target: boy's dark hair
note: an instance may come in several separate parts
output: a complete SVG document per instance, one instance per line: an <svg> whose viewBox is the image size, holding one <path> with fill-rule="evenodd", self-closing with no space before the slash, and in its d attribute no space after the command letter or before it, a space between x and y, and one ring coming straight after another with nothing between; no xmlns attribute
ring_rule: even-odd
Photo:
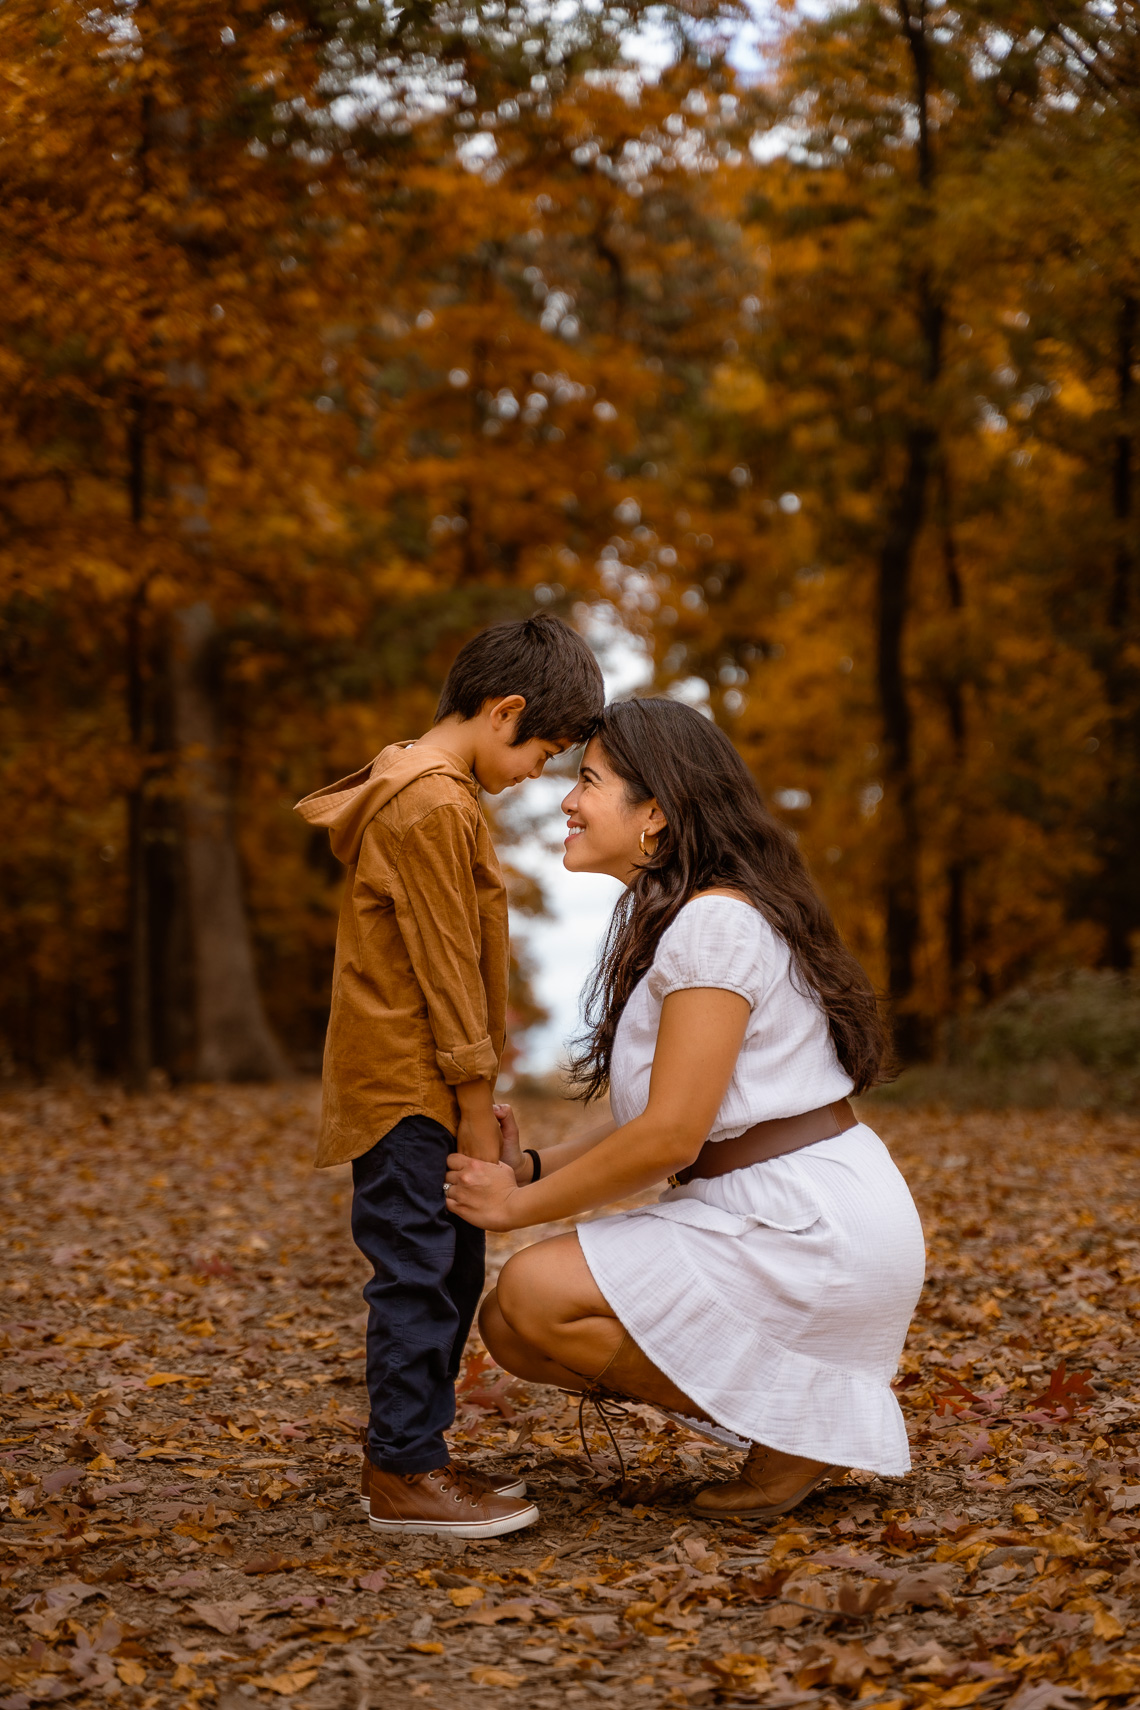
<svg viewBox="0 0 1140 1710"><path fill-rule="evenodd" d="M520 717L514 747L534 738L575 743L587 741L605 704L602 674L590 647L574 629L557 617L543 613L523 620L502 622L486 628L463 646L449 670L435 715L436 722L454 714L466 720L475 717L488 699L497 700L518 693L527 703Z"/></svg>

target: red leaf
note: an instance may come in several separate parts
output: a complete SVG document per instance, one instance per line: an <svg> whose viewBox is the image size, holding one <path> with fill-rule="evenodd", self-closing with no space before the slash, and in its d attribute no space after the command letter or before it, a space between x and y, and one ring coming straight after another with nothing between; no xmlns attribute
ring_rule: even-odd
<svg viewBox="0 0 1140 1710"><path fill-rule="evenodd" d="M1092 1376L1092 1369L1070 1374L1066 1373L1066 1363L1063 1358L1051 1374L1047 1388L1038 1395L1029 1399L1026 1404L1028 1408L1055 1411L1063 1408L1071 1413L1077 1410L1073 1404L1083 1401L1090 1401L1095 1398L1088 1381Z"/></svg>
<svg viewBox="0 0 1140 1710"><path fill-rule="evenodd" d="M984 1404L981 1397L970 1390L956 1377L946 1374L946 1380L951 1387L949 1391L933 1393L931 1398L936 1412L948 1412L960 1413L966 1410L962 1404L955 1399L954 1392L973 1408L982 1408Z"/></svg>
<svg viewBox="0 0 1140 1710"><path fill-rule="evenodd" d="M461 1388L459 1392L468 1405L495 1410L506 1420L512 1420L515 1416L515 1410L510 1403L506 1393L516 1380L508 1373L503 1373L499 1380L492 1385L483 1385L477 1388Z"/></svg>
<svg viewBox="0 0 1140 1710"><path fill-rule="evenodd" d="M482 1387L481 1379L493 1368L493 1361L485 1350L479 1349L467 1359L462 1376L456 1387L456 1394L466 1395L471 1391Z"/></svg>

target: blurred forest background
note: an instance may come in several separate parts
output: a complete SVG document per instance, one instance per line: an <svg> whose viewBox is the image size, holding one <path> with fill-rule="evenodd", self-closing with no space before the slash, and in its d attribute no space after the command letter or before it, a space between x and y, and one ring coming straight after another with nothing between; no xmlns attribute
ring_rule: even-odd
<svg viewBox="0 0 1140 1710"><path fill-rule="evenodd" d="M741 79L729 59L748 13L725 3L300 0L160 0L104 5L8 0L0 19L0 590L2 613L0 1019L5 1074L44 1073L63 1062L130 1077L262 1078L316 1065L325 1018L340 869L290 808L299 796L429 723L446 664L473 629L501 615L608 605L651 647L659 689L705 680L711 707L800 841L846 933L890 999L904 1061L944 1054L986 1013L1016 1057L1018 1030L1083 1017L1090 1064L1136 1089L1140 696L1140 15L1131 0L897 1L772 14L762 76ZM622 51L640 30L670 48L651 75Z"/></svg>

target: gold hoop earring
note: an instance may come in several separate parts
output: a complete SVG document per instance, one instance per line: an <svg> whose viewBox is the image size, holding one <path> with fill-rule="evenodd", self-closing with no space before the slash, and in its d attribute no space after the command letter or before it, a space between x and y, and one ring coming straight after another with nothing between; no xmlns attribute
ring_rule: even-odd
<svg viewBox="0 0 1140 1710"><path fill-rule="evenodd" d="M654 835L654 848L652 852L646 850L645 843L647 831L644 828L639 838L639 848L644 859L652 859L656 851L657 838Z"/></svg>

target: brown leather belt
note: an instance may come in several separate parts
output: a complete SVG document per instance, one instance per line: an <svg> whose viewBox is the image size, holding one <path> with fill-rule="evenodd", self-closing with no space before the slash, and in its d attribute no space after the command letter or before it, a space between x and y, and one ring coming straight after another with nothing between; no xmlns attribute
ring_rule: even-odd
<svg viewBox="0 0 1140 1710"><path fill-rule="evenodd" d="M715 1178L756 1163L789 1154L826 1139L833 1138L857 1125L859 1120L848 1101L844 1100L795 1116L759 1122L739 1136L721 1141L707 1141L691 1166L668 1177L671 1186L684 1185L693 1180Z"/></svg>

